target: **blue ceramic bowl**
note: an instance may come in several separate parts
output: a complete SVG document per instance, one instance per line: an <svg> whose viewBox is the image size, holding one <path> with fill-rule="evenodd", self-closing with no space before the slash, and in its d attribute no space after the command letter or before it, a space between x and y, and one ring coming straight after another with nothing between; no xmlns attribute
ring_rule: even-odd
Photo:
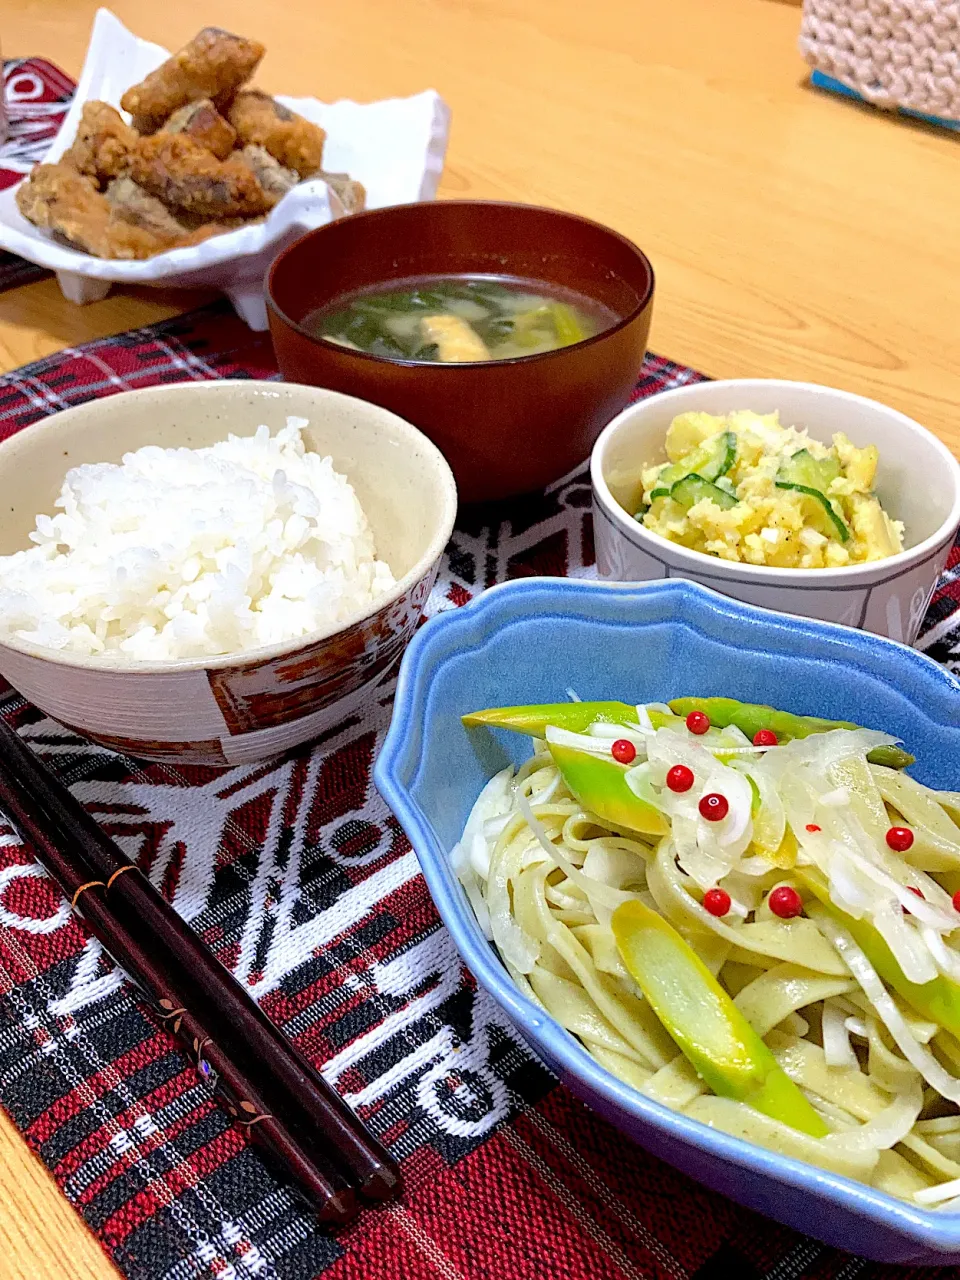
<svg viewBox="0 0 960 1280"><path fill-rule="evenodd" d="M603 1070L573 1037L518 991L479 929L447 859L475 798L491 773L528 754L525 738L462 728L460 714L491 705L561 701L571 686L583 699L662 700L686 694L725 695L807 713L855 721L898 734L919 759L911 772L930 785L955 789L960 771L960 683L918 652L861 631L780 615L742 604L682 580L655 581L638 586L529 578L495 587L464 608L442 614L419 630L403 659L391 726L374 772L377 787L396 814L412 842L438 910L471 971L568 1087L628 1136L681 1171L754 1210L843 1249L885 1262L941 1264L960 1260L960 1214L937 1214L703 1126L642 1096Z"/></svg>

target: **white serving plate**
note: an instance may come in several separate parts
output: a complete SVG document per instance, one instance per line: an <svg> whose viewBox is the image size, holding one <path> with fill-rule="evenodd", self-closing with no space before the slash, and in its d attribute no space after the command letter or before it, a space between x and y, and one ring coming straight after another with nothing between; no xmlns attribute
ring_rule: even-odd
<svg viewBox="0 0 960 1280"><path fill-rule="evenodd" d="M61 245L23 218L15 204L15 186L0 192L0 247L56 272L64 296L80 304L104 298L114 282L171 287L220 288L252 329L268 328L262 283L268 265L281 249L305 232L345 215L339 200L323 181L312 181L299 185L275 206L264 222L214 237L197 246L173 250L139 262L103 260ZM360 104L345 99L329 105L314 99L277 95L277 100L327 130L323 167L330 172L347 172L367 189L367 208L373 209L434 198L444 162L450 122L449 108L435 91L428 90L411 97ZM84 103L95 98L118 107L123 92L168 58L170 51L135 36L109 10L97 10L89 46L71 108L45 159L55 162L72 144Z"/></svg>

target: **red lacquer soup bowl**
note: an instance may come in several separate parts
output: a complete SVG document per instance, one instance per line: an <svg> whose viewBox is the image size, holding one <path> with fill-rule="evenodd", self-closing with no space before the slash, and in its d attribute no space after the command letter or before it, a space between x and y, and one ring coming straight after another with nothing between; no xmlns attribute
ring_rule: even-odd
<svg viewBox="0 0 960 1280"><path fill-rule="evenodd" d="M602 427L627 403L646 353L654 290L653 268L640 249L620 234L587 219L550 209L507 203L443 201L399 206L356 215L308 233L280 254L266 278L270 327L280 369L287 380L331 388L386 407L420 428L438 445L452 467L462 502L489 500L530 492L554 481L586 459ZM608 309L619 319L594 337L556 351L513 359L461 364L428 363L370 355L313 335L302 323L312 312L360 289L419 276L462 273L523 278L578 293Z"/></svg>

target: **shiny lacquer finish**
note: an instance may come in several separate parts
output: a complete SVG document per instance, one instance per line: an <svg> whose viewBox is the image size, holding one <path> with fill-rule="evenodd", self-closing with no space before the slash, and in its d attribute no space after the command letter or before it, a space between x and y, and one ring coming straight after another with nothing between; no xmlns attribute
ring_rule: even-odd
<svg viewBox="0 0 960 1280"><path fill-rule="evenodd" d="M312 231L278 256L267 281L271 331L280 369L288 380L327 387L383 405L419 427L438 445L453 469L462 502L497 499L534 490L559 478L586 458L601 429L628 400L643 362L651 318L654 286L653 270L643 253L625 237L584 218L527 205L446 201L370 212ZM455 365L417 363L368 355L313 336L301 324L307 315L341 295L371 285L427 274L488 274L527 278L572 289L610 308L621 320L589 340L554 352L514 360Z"/></svg>

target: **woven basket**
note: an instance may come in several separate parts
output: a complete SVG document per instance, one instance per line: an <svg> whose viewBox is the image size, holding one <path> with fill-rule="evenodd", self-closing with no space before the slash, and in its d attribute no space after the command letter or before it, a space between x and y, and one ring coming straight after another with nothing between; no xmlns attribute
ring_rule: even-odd
<svg viewBox="0 0 960 1280"><path fill-rule="evenodd" d="M888 109L900 108L950 121L960 120L960 2L956 0L804 0L800 47L805 59L820 71L852 88L871 104Z"/></svg>

